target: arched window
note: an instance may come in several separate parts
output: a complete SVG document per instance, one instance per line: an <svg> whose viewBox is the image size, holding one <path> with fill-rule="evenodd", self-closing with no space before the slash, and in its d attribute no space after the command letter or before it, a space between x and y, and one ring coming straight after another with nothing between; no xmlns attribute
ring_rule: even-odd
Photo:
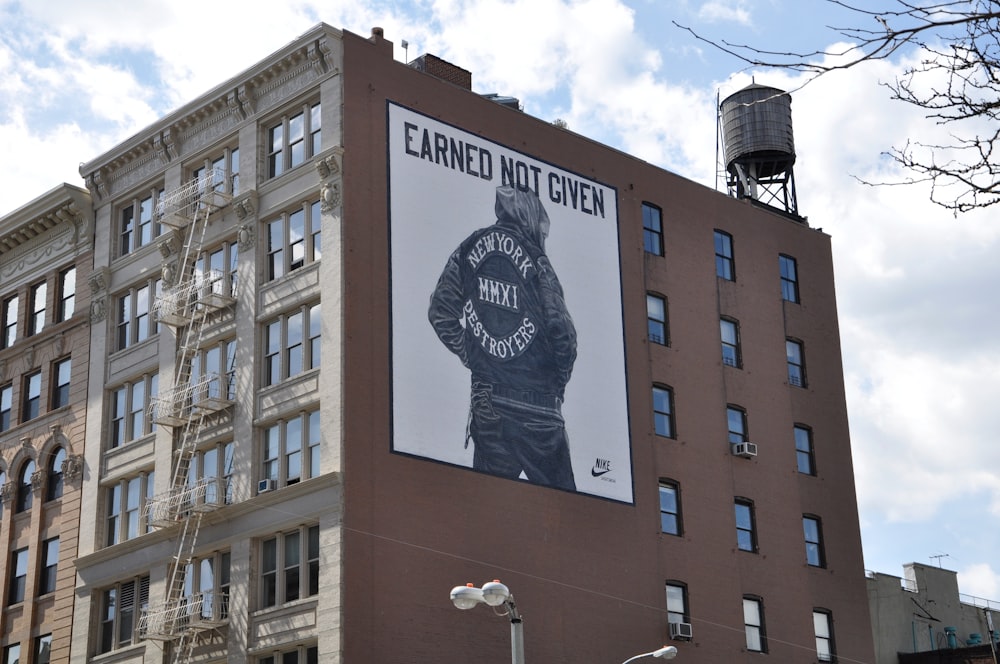
<svg viewBox="0 0 1000 664"><path fill-rule="evenodd" d="M6 473L2 470L0 470L0 488L1 490L7 481ZM2 515L3 509L4 501L0 500L0 515Z"/></svg>
<svg viewBox="0 0 1000 664"><path fill-rule="evenodd" d="M29 510L32 505L32 475L35 471L35 466L34 462L29 460L22 467L17 488L16 507L16 512L23 512Z"/></svg>
<svg viewBox="0 0 1000 664"><path fill-rule="evenodd" d="M62 497L63 493L63 476L62 467L66 457L65 448L59 447L50 454L50 461L48 469L47 500L54 500Z"/></svg>

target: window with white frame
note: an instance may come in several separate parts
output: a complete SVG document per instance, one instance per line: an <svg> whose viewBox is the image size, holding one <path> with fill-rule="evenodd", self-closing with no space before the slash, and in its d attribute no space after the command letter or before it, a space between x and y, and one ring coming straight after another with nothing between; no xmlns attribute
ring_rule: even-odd
<svg viewBox="0 0 1000 664"><path fill-rule="evenodd" d="M76 287L76 269L74 265L60 272L58 278L57 284L58 288L56 308L56 321L62 321L67 320L72 317L75 311Z"/></svg>
<svg viewBox="0 0 1000 664"><path fill-rule="evenodd" d="M235 195L239 193L239 147L225 148L221 154L217 154L213 157L205 160L201 165L191 168L192 180L199 181L208 174L211 173L211 186L214 191Z"/></svg>
<svg viewBox="0 0 1000 664"><path fill-rule="evenodd" d="M266 387L309 370L319 367L320 361L321 317L320 304L305 306L284 314L264 325L264 358L262 384Z"/></svg>
<svg viewBox="0 0 1000 664"><path fill-rule="evenodd" d="M221 245L200 254L194 264L193 278L196 284L205 288L204 292L209 290L215 294L235 297L237 288L238 246L237 242L225 242Z"/></svg>
<svg viewBox="0 0 1000 664"><path fill-rule="evenodd" d="M303 645L290 649L281 650L265 655L261 656L256 659L256 664L318 664L318 647L314 645L307 646Z"/></svg>
<svg viewBox="0 0 1000 664"><path fill-rule="evenodd" d="M665 297L652 293L647 293L646 297L647 303L647 334L650 342L662 345L669 345L668 327L667 320L667 303Z"/></svg>
<svg viewBox="0 0 1000 664"><path fill-rule="evenodd" d="M184 577L184 595L188 600L188 613L212 621L225 620L229 614L229 599L231 555L228 550L194 558L187 566Z"/></svg>
<svg viewBox="0 0 1000 664"><path fill-rule="evenodd" d="M120 207L119 216L119 255L124 256L150 244L160 233L160 225L155 218L156 206L163 195L163 189L155 189L126 202Z"/></svg>
<svg viewBox="0 0 1000 664"><path fill-rule="evenodd" d="M304 412L277 422L263 429L262 464L263 479L272 480L276 487L287 486L318 475L320 471L320 410L316 410L309 412Z"/></svg>
<svg viewBox="0 0 1000 664"><path fill-rule="evenodd" d="M47 594L55 591L59 557L59 537L48 539L42 542L42 560L37 591L39 595Z"/></svg>
<svg viewBox="0 0 1000 664"><path fill-rule="evenodd" d="M217 443L197 451L191 459L188 471L188 485L193 486L200 482L206 482L204 494L198 497L199 501L211 504L228 504L232 502L232 485L234 450L234 445L232 441ZM212 483L213 479L220 480Z"/></svg>
<svg viewBox="0 0 1000 664"><path fill-rule="evenodd" d="M25 601L28 565L28 557L29 549L26 547L12 552L9 573L8 605L18 604Z"/></svg>
<svg viewBox="0 0 1000 664"><path fill-rule="evenodd" d="M278 218L266 222L267 250L267 280L273 280L319 260L321 256L321 227L322 221L320 204L318 200L303 205L302 207L283 214Z"/></svg>
<svg viewBox="0 0 1000 664"><path fill-rule="evenodd" d="M102 654L132 645L141 641L138 626L140 613L149 603L149 575L118 583L100 592L99 615L99 634L97 646L97 654Z"/></svg>
<svg viewBox="0 0 1000 664"><path fill-rule="evenodd" d="M813 615L814 631L815 635L817 656L818 660L822 662L831 662L836 660L832 624L832 614L828 611L824 609L813 609Z"/></svg>
<svg viewBox="0 0 1000 664"><path fill-rule="evenodd" d="M306 526L265 539L260 542L260 584L260 608L273 607L305 597L318 595L319 589L319 525Z"/></svg>
<svg viewBox="0 0 1000 664"><path fill-rule="evenodd" d="M690 623L689 615L687 592L687 585L678 582L668 581L665 584L667 617L669 623Z"/></svg>
<svg viewBox="0 0 1000 664"><path fill-rule="evenodd" d="M12 346L17 339L17 329L19 305L19 297L15 295L4 300L0 306L0 335L0 348L7 348Z"/></svg>
<svg viewBox="0 0 1000 664"><path fill-rule="evenodd" d="M303 105L269 126L267 130L266 138L267 178L276 177L311 158L321 150L321 107L319 103Z"/></svg>
<svg viewBox="0 0 1000 664"><path fill-rule="evenodd" d="M740 407L731 404L727 406L727 415L728 437L729 443L734 444L745 442L747 439L747 419L746 412Z"/></svg>
<svg viewBox="0 0 1000 664"><path fill-rule="evenodd" d="M51 409L55 409L69 404L70 385L71 375L71 358L65 358L53 362L51 376Z"/></svg>
<svg viewBox="0 0 1000 664"><path fill-rule="evenodd" d="M118 294L116 298L116 331L115 350L122 350L147 339L157 334L159 330L158 323L152 313L152 301L161 296L162 282L159 278L138 284L126 291Z"/></svg>
<svg viewBox="0 0 1000 664"><path fill-rule="evenodd" d="M29 292L29 298L30 316L28 322L27 334L30 336L41 332L44 327L46 319L47 297L47 281L42 281L30 287Z"/></svg>
<svg viewBox="0 0 1000 664"><path fill-rule="evenodd" d="M109 448L115 448L144 436L155 431L155 426L149 413L149 405L158 392L158 374L153 373L123 384L110 391L109 405L111 422Z"/></svg>
<svg viewBox="0 0 1000 664"><path fill-rule="evenodd" d="M26 422L37 417L40 413L41 397L42 372L38 370L25 375L23 379L21 422Z"/></svg>
<svg viewBox="0 0 1000 664"><path fill-rule="evenodd" d="M235 367L236 339L230 339L215 343L196 352L191 359L190 383L193 389L191 396L192 402L196 403L205 399L234 401L236 394Z"/></svg>
<svg viewBox="0 0 1000 664"><path fill-rule="evenodd" d="M722 357L723 365L740 368L741 366L741 358L738 322L723 317L720 321L720 326Z"/></svg>
<svg viewBox="0 0 1000 664"><path fill-rule="evenodd" d="M764 625L764 618L763 601L758 597L746 595L743 599L743 609L747 650L755 652L767 652L767 644Z"/></svg>
<svg viewBox="0 0 1000 664"><path fill-rule="evenodd" d="M104 488L106 499L106 547L135 538L152 531L151 521L142 519L143 508L154 496L154 471L148 471L116 482Z"/></svg>

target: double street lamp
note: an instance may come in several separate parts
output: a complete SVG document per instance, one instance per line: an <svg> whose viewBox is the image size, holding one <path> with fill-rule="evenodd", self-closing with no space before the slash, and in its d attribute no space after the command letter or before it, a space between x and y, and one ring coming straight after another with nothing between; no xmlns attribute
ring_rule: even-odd
<svg viewBox="0 0 1000 664"><path fill-rule="evenodd" d="M523 622L509 588L498 580L493 580L478 588L471 583L451 589L450 597L457 609L468 610L482 603L492 607L496 615L509 617L511 627L511 664L524 664ZM657 650L637 655L625 660L624 664L646 657L673 659L678 652L675 646L665 646ZM504 607L502 611L497 610L500 605Z"/></svg>

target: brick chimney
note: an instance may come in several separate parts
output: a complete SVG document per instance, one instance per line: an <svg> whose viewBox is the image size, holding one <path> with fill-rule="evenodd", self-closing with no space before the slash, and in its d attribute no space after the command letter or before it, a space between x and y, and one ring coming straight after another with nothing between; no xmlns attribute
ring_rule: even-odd
<svg viewBox="0 0 1000 664"><path fill-rule="evenodd" d="M430 54L424 54L410 62L408 66L459 86L467 90L471 90L471 72Z"/></svg>

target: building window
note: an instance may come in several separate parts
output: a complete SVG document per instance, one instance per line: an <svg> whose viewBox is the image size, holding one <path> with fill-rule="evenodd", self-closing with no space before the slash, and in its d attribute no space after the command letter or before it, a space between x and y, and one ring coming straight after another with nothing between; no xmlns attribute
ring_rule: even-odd
<svg viewBox="0 0 1000 664"><path fill-rule="evenodd" d="M28 565L28 547L23 549L15 550L11 555L10 580L8 598L8 605L16 604L24 601L25 597Z"/></svg>
<svg viewBox="0 0 1000 664"><path fill-rule="evenodd" d="M646 296L647 309L648 331L648 338L650 342L662 345L669 345L667 318L667 307L665 298L648 292Z"/></svg>
<svg viewBox="0 0 1000 664"><path fill-rule="evenodd" d="M741 357L739 341L739 335L738 322L724 318L720 320L720 327L722 350L722 360L725 365L737 368L741 366Z"/></svg>
<svg viewBox="0 0 1000 664"><path fill-rule="evenodd" d="M725 232L716 230L714 233L714 240L716 269L717 277L732 281L735 279L732 236Z"/></svg>
<svg viewBox="0 0 1000 664"><path fill-rule="evenodd" d="M679 484L668 480L661 480L659 484L659 497L661 521L661 532L673 535L681 535L681 530L682 526L681 519L679 491Z"/></svg>
<svg viewBox="0 0 1000 664"><path fill-rule="evenodd" d="M56 319L58 321L65 321L72 317L75 311L76 281L76 268L73 266L61 271L58 277L58 285Z"/></svg>
<svg viewBox="0 0 1000 664"><path fill-rule="evenodd" d="M106 545L111 546L120 542L130 540L152 531L152 518L143 522L142 515L145 506L153 499L155 473L150 471L131 478L124 479L106 488L105 493L107 499L106 520Z"/></svg>
<svg viewBox="0 0 1000 664"><path fill-rule="evenodd" d="M812 432L809 428L799 425L794 425L794 435L796 451L797 467L799 472L808 475L816 475L816 468L813 443L812 438Z"/></svg>
<svg viewBox="0 0 1000 664"><path fill-rule="evenodd" d="M647 203L642 203L642 209L644 240L644 248L647 253L662 256L664 252L662 218L662 214L660 209Z"/></svg>
<svg viewBox="0 0 1000 664"><path fill-rule="evenodd" d="M214 249L202 253L194 263L194 275L195 283L202 289L198 292L207 295L209 291L214 294L235 297L237 292L238 244L227 242Z"/></svg>
<svg viewBox="0 0 1000 664"><path fill-rule="evenodd" d="M13 345L17 338L17 329L19 301L18 296L15 295L3 301L2 306L2 326L0 342L0 348L7 348Z"/></svg>
<svg viewBox="0 0 1000 664"><path fill-rule="evenodd" d="M267 223L267 280L273 280L319 260L321 256L321 213L319 201L315 201Z"/></svg>
<svg viewBox="0 0 1000 664"><path fill-rule="evenodd" d="M23 379L22 406L21 415L21 422L26 422L37 417L40 413L41 391L41 370L25 375Z"/></svg>
<svg viewBox="0 0 1000 664"><path fill-rule="evenodd" d="M66 452L64 448L58 446L50 455L50 459L48 469L48 480L46 490L46 500L54 500L62 497L64 489L64 479L62 467L66 460Z"/></svg>
<svg viewBox="0 0 1000 664"><path fill-rule="evenodd" d="M764 626L763 611L763 604L761 598L751 597L743 597L743 608L747 650L757 652L767 652L767 646Z"/></svg>
<svg viewBox="0 0 1000 664"><path fill-rule="evenodd" d="M20 644L13 644L4 648L4 664L20 664L21 660L20 659L21 651Z"/></svg>
<svg viewBox="0 0 1000 664"><path fill-rule="evenodd" d="M36 638L36 644L35 651L36 655L35 660L35 664L50 664L52 640L52 634L45 634Z"/></svg>
<svg viewBox="0 0 1000 664"><path fill-rule="evenodd" d="M652 390L654 422L654 430L657 435L671 438L675 438L675 431L673 411L673 398L672 389L668 387L654 386Z"/></svg>
<svg viewBox="0 0 1000 664"><path fill-rule="evenodd" d="M212 504L230 504L232 500L232 486L234 447L232 440L224 443L219 443L195 453L190 462L188 470L188 483L192 486L201 481L206 481L204 496L198 498L201 502ZM221 481L217 482L211 482L212 478Z"/></svg>
<svg viewBox="0 0 1000 664"><path fill-rule="evenodd" d="M69 404L69 399L71 372L71 358L67 358L54 362L52 366L52 386L51 409L55 409Z"/></svg>
<svg viewBox="0 0 1000 664"><path fill-rule="evenodd" d="M280 651L257 659L257 664L318 664L318 647L314 645L312 646L300 646L291 650Z"/></svg>
<svg viewBox="0 0 1000 664"><path fill-rule="evenodd" d="M822 537L822 531L821 522L818 517L807 515L803 515L803 527L806 551L807 564L816 567L826 567L825 555Z"/></svg>
<svg viewBox="0 0 1000 664"><path fill-rule="evenodd" d="M669 623L690 623L689 616L686 585L669 581L665 583L667 616Z"/></svg>
<svg viewBox="0 0 1000 664"><path fill-rule="evenodd" d="M226 149L222 154L205 161L203 165L192 170L192 181L200 181L211 173L211 186L214 191L235 195L239 193L239 148Z"/></svg>
<svg viewBox="0 0 1000 664"><path fill-rule="evenodd" d="M59 556L59 537L43 541L42 546L42 565L39 576L39 582L38 593L44 595L55 591L56 587L56 579Z"/></svg>
<svg viewBox="0 0 1000 664"><path fill-rule="evenodd" d="M41 332L45 324L47 295L47 282L43 281L30 287L29 295L29 304L31 313L28 324L28 336Z"/></svg>
<svg viewBox="0 0 1000 664"><path fill-rule="evenodd" d="M273 178L299 165L312 157L321 150L321 105L317 103L305 106L297 114L283 118L276 124L271 125L267 132L267 161L268 177Z"/></svg>
<svg viewBox="0 0 1000 664"><path fill-rule="evenodd" d="M139 285L117 296L117 321L116 350L121 350L143 341L156 334L159 330L157 320L152 316L151 305L154 299L160 298L162 288L162 282L159 278L144 284Z"/></svg>
<svg viewBox="0 0 1000 664"><path fill-rule="evenodd" d="M263 479L272 480L277 487L290 485L318 475L320 471L320 410L303 413L289 419L277 422L263 430L262 461Z"/></svg>
<svg viewBox="0 0 1000 664"><path fill-rule="evenodd" d="M227 618L229 614L229 598L231 555L229 551L215 553L206 557L196 558L187 566L184 578L184 595L188 600L188 614L196 614L205 619L215 621Z"/></svg>
<svg viewBox="0 0 1000 664"><path fill-rule="evenodd" d="M141 610L148 606L149 584L149 576L139 578L119 583L112 587L104 590L101 594L100 608L98 654L105 653L140 642L138 630L138 617Z"/></svg>
<svg viewBox="0 0 1000 664"><path fill-rule="evenodd" d="M11 425L11 420L13 393L13 385L9 383L0 387L0 432L8 430Z"/></svg>
<svg viewBox="0 0 1000 664"><path fill-rule="evenodd" d="M781 284L782 299L790 302L799 303L799 289L797 275L797 265L796 260L792 257L784 255L779 255L779 265Z"/></svg>
<svg viewBox="0 0 1000 664"><path fill-rule="evenodd" d="M16 502L15 511L19 513L27 511L31 509L33 502L33 495L32 476L36 469L35 463L29 460L23 464L18 480L18 484L16 490Z"/></svg>
<svg viewBox="0 0 1000 664"><path fill-rule="evenodd" d="M816 642L817 657L819 661L826 662L830 662L835 661L835 651L832 624L832 616L828 611L820 609L813 609L813 619Z"/></svg>
<svg viewBox="0 0 1000 664"><path fill-rule="evenodd" d="M737 444L747 441L747 418L746 413L741 407L730 405L727 407L728 439L731 444Z"/></svg>
<svg viewBox="0 0 1000 664"><path fill-rule="evenodd" d="M305 306L294 312L285 314L265 325L265 350L263 386L269 386L308 370L318 367L320 362L321 313L319 303L311 306Z"/></svg>
<svg viewBox="0 0 1000 664"><path fill-rule="evenodd" d="M786 339L786 352L789 384L798 387L806 387L806 377L804 365L804 351L802 342L790 339Z"/></svg>
<svg viewBox="0 0 1000 664"><path fill-rule="evenodd" d="M288 532L261 541L260 590L260 607L265 608L283 604L304 597L317 595L319 591L319 526L315 525Z"/></svg>
<svg viewBox="0 0 1000 664"><path fill-rule="evenodd" d="M131 383L126 383L111 391L110 397L111 419L111 436L109 447L114 448L153 432L155 427L149 414L149 405L158 394L158 373L139 378Z"/></svg>
<svg viewBox="0 0 1000 664"><path fill-rule="evenodd" d="M191 358L190 383L192 387L191 400L196 403L204 399L234 401L236 395L235 366L236 340L226 340L199 351Z"/></svg>
<svg viewBox="0 0 1000 664"><path fill-rule="evenodd" d="M734 504L735 508L735 512L737 535L737 545L740 550L751 552L757 552L757 547L753 503L744 499L737 499Z"/></svg>
<svg viewBox="0 0 1000 664"><path fill-rule="evenodd" d="M134 199L123 206L120 211L119 242L119 254L123 256L150 244L160 233L160 226L155 220L154 216L156 203L163 197L163 189L151 191L148 196Z"/></svg>

